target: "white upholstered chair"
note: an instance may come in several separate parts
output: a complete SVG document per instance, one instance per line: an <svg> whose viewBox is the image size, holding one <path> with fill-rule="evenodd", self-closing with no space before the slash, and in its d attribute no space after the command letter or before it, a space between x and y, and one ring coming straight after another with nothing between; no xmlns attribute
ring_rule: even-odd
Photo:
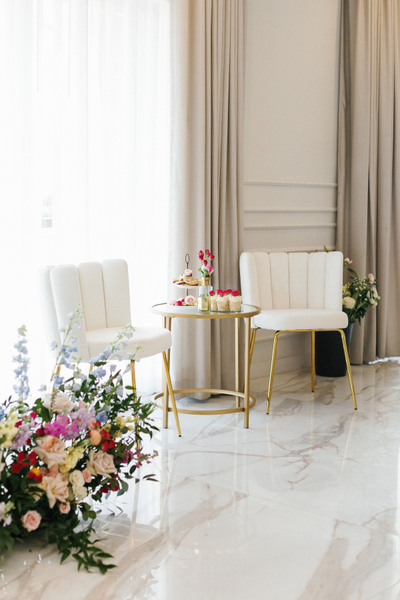
<svg viewBox="0 0 400 600"><path fill-rule="evenodd" d="M345 336L342 329L348 325L347 315L342 311L343 258L342 252L286 253L244 252L240 258L240 273L243 302L261 307L261 313L252 318L252 335L250 353L250 361L252 356L257 329L275 330L268 391L267 414L269 414L272 391L278 336L285 332L304 331L311 332L311 387L314 392L315 376L315 331L325 330L338 331L341 335L354 407L357 407Z"/></svg>
<svg viewBox="0 0 400 600"><path fill-rule="evenodd" d="M41 270L39 284L45 323L46 335L49 343L54 340L59 344L60 340L59 328L68 325L68 314L74 311L78 305L82 306L84 314L83 322L75 334L78 339L78 349L82 362L87 362L98 355L113 341L124 326L131 323L129 280L127 263L121 259L82 263L77 266L69 265L46 267ZM163 357L165 373L164 396L168 387L179 437L181 434L178 415L169 372L166 353L172 345L171 331L161 328L136 327L123 356L127 358L140 346L135 355L135 361L161 353ZM135 364L132 360L132 384L136 389Z"/></svg>

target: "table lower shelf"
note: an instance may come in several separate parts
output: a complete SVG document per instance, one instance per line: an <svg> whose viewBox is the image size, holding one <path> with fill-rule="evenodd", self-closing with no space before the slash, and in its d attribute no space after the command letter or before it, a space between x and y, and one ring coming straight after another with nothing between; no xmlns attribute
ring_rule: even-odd
<svg viewBox="0 0 400 600"><path fill-rule="evenodd" d="M188 388L184 389L174 389L174 394L206 393L217 395L226 395L245 399L245 394L240 392L230 390L203 388ZM229 414L234 413L245 412L245 407L243 406L226 409L219 409L201 410L178 408L177 406L177 412L183 414L208 415ZM257 401L251 396L249 394L249 409L253 408ZM154 400L161 398L165 395L161 392L154 397ZM164 410L164 406L157 403L157 407ZM168 407L168 412L172 411L172 407Z"/></svg>

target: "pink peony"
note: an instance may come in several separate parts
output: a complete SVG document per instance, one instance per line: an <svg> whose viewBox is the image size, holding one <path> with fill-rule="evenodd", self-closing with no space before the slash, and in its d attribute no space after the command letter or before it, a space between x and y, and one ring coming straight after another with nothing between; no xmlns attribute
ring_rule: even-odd
<svg viewBox="0 0 400 600"><path fill-rule="evenodd" d="M21 518L21 521L23 525L23 527L29 531L33 531L37 529L41 521L41 516L37 511L33 510L29 510L28 512L24 514Z"/></svg>
<svg viewBox="0 0 400 600"><path fill-rule="evenodd" d="M214 269L210 263L206 268L208 271L210 275L214 272Z"/></svg>
<svg viewBox="0 0 400 600"><path fill-rule="evenodd" d="M92 476L89 470L85 468L84 470L83 468L82 475L85 483L90 483L92 479Z"/></svg>
<svg viewBox="0 0 400 600"><path fill-rule="evenodd" d="M67 455L65 448L65 443L58 438L57 438L50 435L38 441L38 445L33 449L36 454L46 463L48 467L51 467L52 465L63 464Z"/></svg>
<svg viewBox="0 0 400 600"><path fill-rule="evenodd" d="M66 501L68 502L59 504L59 510L61 514L68 514L70 511L71 505L70 507L70 502Z"/></svg>

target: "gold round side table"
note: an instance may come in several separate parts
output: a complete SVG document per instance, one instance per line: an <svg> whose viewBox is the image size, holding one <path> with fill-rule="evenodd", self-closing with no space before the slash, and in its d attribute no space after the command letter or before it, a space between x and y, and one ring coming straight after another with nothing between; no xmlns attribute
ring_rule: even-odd
<svg viewBox="0 0 400 600"><path fill-rule="evenodd" d="M200 410L178 408L178 413L200 415L226 414L244 412L244 428L249 428L249 411L255 404L255 399L250 396L250 366L253 347L250 342L251 318L261 312L260 307L243 304L240 312L201 312L195 307L177 307L164 303L152 305L151 312L162 316L163 321L163 327L171 331L173 318L209 320L207 319L235 319L235 391L230 390L203 388L174 389L174 394L202 393L219 394L236 397L235 408ZM240 319L244 319L245 323L244 384L244 392L239 391L241 387L240 376ZM163 427L168 428L168 414L172 409L169 405L169 396L167 383L163 373L163 392L155 396L156 400L162 397L163 421ZM168 367L170 363L170 349L167 353ZM240 405L243 398L243 406Z"/></svg>

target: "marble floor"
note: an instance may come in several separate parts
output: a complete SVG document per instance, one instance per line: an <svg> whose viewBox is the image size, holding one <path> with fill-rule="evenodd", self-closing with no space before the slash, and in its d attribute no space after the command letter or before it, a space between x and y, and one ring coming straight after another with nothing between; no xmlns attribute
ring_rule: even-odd
<svg viewBox="0 0 400 600"><path fill-rule="evenodd" d="M53 547L43 547L38 540L29 546L19 547L0 564L0 598L11 600L151 600L243 600L391 600L400 599L400 366L396 361L352 367L359 409L354 412L347 378L331 379L317 377L315 395L310 394L310 374L304 371L276 376L270 416L265 415L266 384L253 386L257 404L251 412L249 430L243 429L243 416L225 415L217 417L181 415L182 438L178 439L172 418L169 430L161 430L151 443L160 453L149 471L156 474L158 482L143 481L132 487L127 494L104 508L99 520L105 539L104 546L114 554L118 567L106 575L78 573L75 561L69 560L61 566Z"/></svg>

